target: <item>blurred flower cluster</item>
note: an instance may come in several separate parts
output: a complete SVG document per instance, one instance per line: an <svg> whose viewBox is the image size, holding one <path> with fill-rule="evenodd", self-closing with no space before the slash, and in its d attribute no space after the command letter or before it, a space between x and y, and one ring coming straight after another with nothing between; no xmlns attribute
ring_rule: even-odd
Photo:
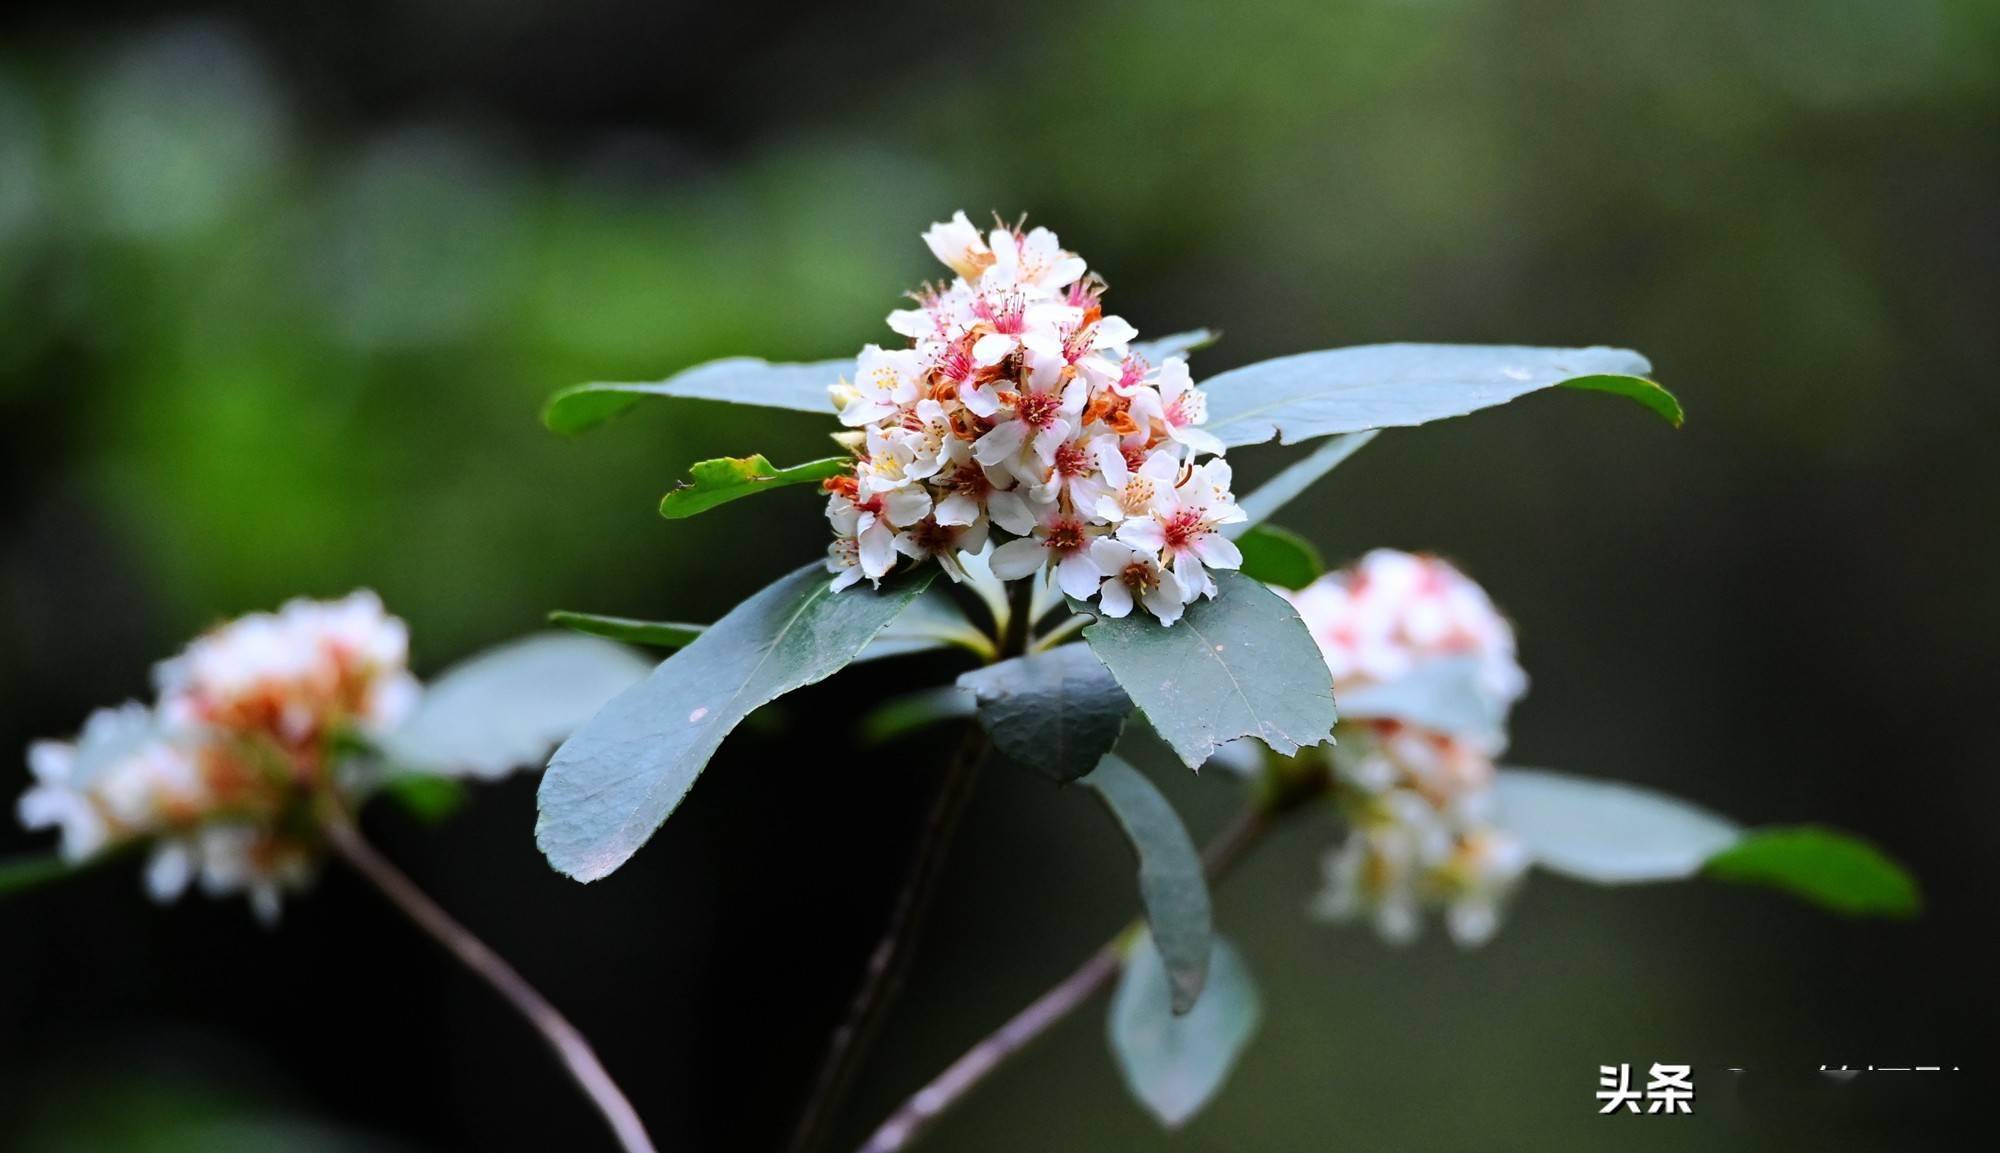
<svg viewBox="0 0 2000 1153"><path fill-rule="evenodd" d="M1493 759L1501 750L1502 732L1448 731L1392 716L1343 719L1332 761L1336 796L1349 822L1349 836L1325 859L1325 883L1315 910L1332 920L1370 919L1384 939L1404 943L1420 932L1424 910L1442 908L1451 937L1465 946L1483 942L1498 928L1500 906L1530 864L1524 846L1492 822ZM1513 631L1483 589L1443 559L1377 549L1357 563L1289 596L1320 646L1334 675L1336 698L1404 680L1449 660L1475 683L1470 686L1501 714L1526 691L1526 676L1516 661Z"/></svg>
<svg viewBox="0 0 2000 1153"><path fill-rule="evenodd" d="M828 516L836 534L827 559L837 587L884 577L901 557L936 560L955 580L965 577L960 555L982 553L995 526L1008 536L988 559L994 575L1009 581L1048 571L1066 595L1098 599L1107 616L1127 616L1138 603L1167 625L1179 619L1186 605L1216 590L1207 570L1237 568L1242 556L1219 527L1244 519L1231 494L1231 468L1218 458L1223 445L1201 429L1206 405L1181 356L1154 366L1130 350L1134 326L1103 311L1104 283L1048 229L1000 225L983 234L960 212L923 236L932 251L958 275L947 285L914 293L917 307L892 313L887 322L910 346L863 348L852 380L834 386L833 396L858 458L854 471L828 480Z"/></svg>
<svg viewBox="0 0 2000 1153"><path fill-rule="evenodd" d="M246 893L260 917L276 917L282 891L310 880L319 846L317 803L352 784L338 779L346 751L400 723L416 705L421 687L407 669L408 635L404 622L387 614L376 595L363 591L333 602L293 600L276 613L255 613L218 627L154 669L157 700L151 708L136 701L92 714L75 742L41 741L30 747L28 761L35 782L18 801L19 818L30 828L59 828L63 858L75 864L130 845L151 846L145 884L156 899L173 900L195 882L210 895Z"/></svg>

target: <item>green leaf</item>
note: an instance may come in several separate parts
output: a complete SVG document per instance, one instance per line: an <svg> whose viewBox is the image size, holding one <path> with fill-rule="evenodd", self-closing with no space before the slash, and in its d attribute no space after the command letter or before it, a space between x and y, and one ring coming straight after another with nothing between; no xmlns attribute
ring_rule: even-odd
<svg viewBox="0 0 2000 1153"><path fill-rule="evenodd" d="M1497 744L1504 740L1509 703L1487 690L1482 679L1482 662L1477 657L1444 657L1417 662L1403 677L1350 689L1340 695L1338 703L1344 720L1390 719L1462 737L1480 744Z"/></svg>
<svg viewBox="0 0 2000 1153"><path fill-rule="evenodd" d="M1555 385L1611 392L1637 399L1676 425L1680 423L1679 403L1655 383L1642 377L1651 369L1644 357L1627 350L1598 347L1578 349L1459 345L1384 344L1318 351L1273 359L1225 372L1203 382L1209 412L1205 428L1230 446L1260 443L1278 437L1285 445L1323 436L1387 427L1416 425L1492 406Z"/></svg>
<svg viewBox="0 0 2000 1153"><path fill-rule="evenodd" d="M1261 1024L1262 1006L1257 986L1239 952L1226 939L1214 939L1207 993L1191 1011L1179 1017L1170 1012L1169 984L1158 953L1143 934L1133 945L1112 1000L1109 1021L1109 1044L1128 1088L1148 1112L1172 1130L1196 1116L1219 1091Z"/></svg>
<svg viewBox="0 0 2000 1153"><path fill-rule="evenodd" d="M1236 572L1215 571L1218 596L1193 603L1178 623L1166 628L1140 610L1124 618L1100 618L1083 630L1085 639L1153 726L1190 768L1197 768L1221 745L1240 736L1253 736L1285 756L1328 739L1336 719L1330 674L1318 647L1291 604L1253 579ZM1094 605L1073 601L1072 610L1094 615Z"/></svg>
<svg viewBox="0 0 2000 1153"><path fill-rule="evenodd" d="M830 415L835 411L827 389L853 370L853 358L808 363L772 363L748 356L712 361L683 371L661 381L646 383L591 383L571 387L554 394L543 410L544 425L559 433L574 434L603 423L650 396L718 401Z"/></svg>
<svg viewBox="0 0 2000 1153"><path fill-rule="evenodd" d="M0 896L37 887L67 877L78 868L54 853L45 855L22 856L0 860Z"/></svg>
<svg viewBox="0 0 2000 1153"><path fill-rule="evenodd" d="M1496 822L1519 838L1541 866L1575 878L1607 885L1691 878L1718 852L1738 842L1744 833L1735 823L1683 801L1635 786L1538 770L1502 769L1496 777Z"/></svg>
<svg viewBox="0 0 2000 1153"><path fill-rule="evenodd" d="M975 716L975 706L971 695L954 684L928 689L891 698L865 715L859 725L859 738L864 744L879 745L940 723Z"/></svg>
<svg viewBox="0 0 2000 1153"><path fill-rule="evenodd" d="M603 878L624 863L673 812L727 734L753 710L794 689L823 680L848 664L927 587L937 569L931 565L885 583L880 591L860 586L835 593L823 565L815 561L776 581L737 606L692 643L662 662L651 675L613 700L558 749L540 786L536 840L554 868L583 882Z"/></svg>
<svg viewBox="0 0 2000 1153"><path fill-rule="evenodd" d="M392 775L381 786L383 795L425 824L437 824L455 814L468 799L466 787L460 779L432 774L411 772Z"/></svg>
<svg viewBox="0 0 2000 1153"><path fill-rule="evenodd" d="M438 774L493 778L525 766L539 765L553 747L610 700L645 676L649 663L626 648L595 637L551 633L527 637L489 650L448 669L426 688L418 708L402 727L382 740L382 750L398 764Z"/></svg>
<svg viewBox="0 0 2000 1153"><path fill-rule="evenodd" d="M956 646L988 658L995 652L993 642L965 613L951 596L937 589L929 589L911 601L901 614L870 643L857 660L868 661Z"/></svg>
<svg viewBox="0 0 2000 1153"><path fill-rule="evenodd" d="M675 520L693 516L712 508L768 489L808 483L815 484L841 472L853 464L853 458L844 456L829 457L782 469L774 468L764 455L755 454L744 458L718 458L695 463L690 469L691 481L681 483L661 499L660 512L663 517Z"/></svg>
<svg viewBox="0 0 2000 1153"><path fill-rule="evenodd" d="M1315 482L1361 449L1379 433L1372 430L1333 437L1299 460L1292 463L1238 502L1247 520L1224 526L1222 531L1229 537L1240 537L1256 525L1267 520L1286 504L1301 494Z"/></svg>
<svg viewBox="0 0 2000 1153"><path fill-rule="evenodd" d="M548 618L551 623L579 632L629 644L666 649L678 649L690 643L706 629L705 625L671 622L659 622L555 609Z"/></svg>
<svg viewBox="0 0 2000 1153"><path fill-rule="evenodd" d="M1096 793L1119 824L1138 857L1140 894L1158 957L1163 963L1172 1014L1185 1014L1196 1004L1207 978L1212 946L1212 913L1202 860L1186 829L1168 801L1144 775L1117 756L1106 756L1096 768L1077 779Z"/></svg>
<svg viewBox="0 0 2000 1153"><path fill-rule="evenodd" d="M993 643L963 612L951 598L931 589L912 601L900 617L878 635L856 659L859 663L956 646L987 657L993 652ZM556 610L549 615L550 622L581 632L631 644L667 649L684 648L710 626L700 624L646 621L638 619Z"/></svg>
<svg viewBox="0 0 2000 1153"><path fill-rule="evenodd" d="M1152 341L1133 342L1131 352L1139 356L1152 365L1157 366L1170 356L1189 353L1211 346L1219 340L1221 335L1219 331L1204 328L1174 334Z"/></svg>
<svg viewBox="0 0 2000 1153"><path fill-rule="evenodd" d="M1785 891L1832 911L1853 916L1909 917L1919 912L1921 901L1916 880L1900 865L1868 842L1833 830L1810 826L1757 829L1746 834L1739 842L1709 858L1702 870L1704 876L1725 882L1762 885Z"/></svg>
<svg viewBox="0 0 2000 1153"><path fill-rule="evenodd" d="M1240 571L1251 578L1292 590L1304 589L1327 571L1318 550L1305 538L1287 529L1267 524L1254 528L1236 539L1243 558Z"/></svg>
<svg viewBox="0 0 2000 1153"><path fill-rule="evenodd" d="M960 675L957 685L974 696L979 721L1000 751L1013 761L1065 783L1091 772L1114 746L1134 705L1097 657L1085 645L1065 645L1047 652L1018 657Z"/></svg>

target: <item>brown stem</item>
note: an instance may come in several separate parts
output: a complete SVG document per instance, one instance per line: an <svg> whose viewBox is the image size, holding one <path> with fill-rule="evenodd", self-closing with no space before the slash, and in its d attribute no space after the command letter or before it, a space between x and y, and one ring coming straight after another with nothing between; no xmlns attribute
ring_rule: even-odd
<svg viewBox="0 0 2000 1153"><path fill-rule="evenodd" d="M976 774L992 747L983 727L972 723L945 774L884 932L871 954L862 980L843 1019L834 1032L788 1146L789 1153L809 1153L824 1142L907 977L922 924L936 894L949 846L972 794ZM996 661L1023 654L1030 638L1032 582L1023 579L1012 586L1010 611L1003 635L998 638Z"/></svg>
<svg viewBox="0 0 2000 1153"><path fill-rule="evenodd" d="M861 1148L861 1153L896 1153L907 1148L939 1118L1001 1066L1112 983L1122 968L1126 938L1137 926L1136 922L1105 943L1074 971L970 1049L906 1101L881 1124ZM1272 816L1262 805L1251 805L1204 848L1203 859L1210 880L1220 879L1271 828Z"/></svg>
<svg viewBox="0 0 2000 1153"><path fill-rule="evenodd" d="M444 911L408 877L367 842L345 815L332 815L323 824L334 852L376 887L410 919L504 997L540 1033L565 1064L571 1076L603 1116L625 1153L654 1153L655 1148L635 1110L602 1065L585 1037L507 962Z"/></svg>

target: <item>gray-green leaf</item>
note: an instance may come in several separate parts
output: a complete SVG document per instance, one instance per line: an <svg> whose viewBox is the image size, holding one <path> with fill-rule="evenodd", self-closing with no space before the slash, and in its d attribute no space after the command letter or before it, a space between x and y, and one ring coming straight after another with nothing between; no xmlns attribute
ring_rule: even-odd
<svg viewBox="0 0 2000 1153"><path fill-rule="evenodd" d="M1504 738L1509 703L1489 691L1483 683L1481 662L1476 657L1447 657L1417 662L1406 674L1393 680L1349 689L1340 695L1339 706L1345 720L1389 719L1454 735L1488 746L1498 745Z"/></svg>
<svg viewBox="0 0 2000 1153"><path fill-rule="evenodd" d="M1268 360L1223 373L1203 382L1208 408L1207 430L1231 446L1261 443L1277 436L1286 445L1321 436L1387 427L1416 425L1489 407L1550 386L1612 392L1633 398L1678 427L1682 411L1672 395L1644 376L1652 370L1644 357L1627 350L1599 347L1575 349L1460 345L1385 344L1316 351Z"/></svg>
<svg viewBox="0 0 2000 1153"><path fill-rule="evenodd" d="M555 609L548 615L551 623L579 632L630 644L667 649L678 649L692 642L708 626L688 623L652 621Z"/></svg>
<svg viewBox="0 0 2000 1153"><path fill-rule="evenodd" d="M1220 332L1204 328L1169 335L1152 341L1133 342L1130 351L1156 367L1170 356L1186 354L1210 346L1220 339Z"/></svg>
<svg viewBox="0 0 2000 1153"><path fill-rule="evenodd" d="M771 489L801 484L816 484L849 468L854 459L844 456L829 457L781 469L774 467L762 453L740 458L719 458L697 462L690 467L690 480L681 483L662 498L659 510L662 516L671 519L691 517L714 507Z"/></svg>
<svg viewBox="0 0 2000 1153"><path fill-rule="evenodd" d="M1109 1020L1109 1042L1126 1085L1142 1105L1165 1126L1174 1130L1193 1118L1217 1094L1260 1025L1262 1006L1257 987L1238 951L1225 938L1214 939L1207 995L1185 1016L1170 1013L1169 985L1158 953L1144 935L1132 947L1112 1001Z"/></svg>
<svg viewBox="0 0 2000 1153"><path fill-rule="evenodd" d="M1275 525L1264 524L1256 527L1236 540L1243 559L1239 571L1257 580L1291 590L1304 589L1326 572L1324 562L1315 546L1299 534Z"/></svg>
<svg viewBox="0 0 2000 1153"><path fill-rule="evenodd" d="M1226 536L1240 537L1256 525L1268 519L1326 474L1357 452L1379 433L1372 430L1333 437L1299 460L1292 463L1258 488L1239 500L1239 506L1245 513L1247 520L1224 526L1222 530Z"/></svg>
<svg viewBox="0 0 2000 1153"><path fill-rule="evenodd" d="M960 675L958 685L974 695L979 720L1001 752L1014 761L1063 783L1090 773L1114 746L1134 705L1099 659L1085 645L1065 645L1047 652L1018 657Z"/></svg>
<svg viewBox="0 0 2000 1153"><path fill-rule="evenodd" d="M600 382L574 386L556 393L544 407L543 423L558 433L574 434L603 423L649 396L719 401L832 415L834 408L827 389L854 368L852 358L811 363L773 363L750 357L735 357L704 363L657 382L639 383Z"/></svg>
<svg viewBox="0 0 2000 1153"><path fill-rule="evenodd" d="M972 695L954 684L927 689L894 697L880 704L864 715L858 727L858 737L864 744L878 745L947 721L972 718L976 711Z"/></svg>
<svg viewBox="0 0 2000 1153"><path fill-rule="evenodd" d="M1744 833L1735 823L1688 803L1636 786L1539 770L1502 769L1496 779L1497 823L1521 839L1540 866L1578 879L1607 884L1685 879L1696 874L1715 854L1738 842Z"/></svg>
<svg viewBox="0 0 2000 1153"><path fill-rule="evenodd" d="M845 666L927 586L937 570L930 565L888 582L879 591L860 586L835 593L823 566L815 562L792 572L738 605L691 644L661 663L651 675L613 700L558 749L540 786L536 840L554 868L583 882L599 879L621 866L673 812L727 734L753 710L787 692L823 679Z"/></svg>
<svg viewBox="0 0 2000 1153"><path fill-rule="evenodd" d="M1789 892L1819 906L1847 915L1905 917L1916 915L1921 904L1917 883L1903 867L1866 841L1836 831L1814 827L1753 829L1738 842L1709 859L1702 870L1704 876L1727 882L1762 885Z"/></svg>
<svg viewBox="0 0 2000 1153"><path fill-rule="evenodd" d="M419 706L406 723L382 741L383 750L397 763L441 774L492 778L527 765L540 764L552 748L606 703L644 677L650 664L624 647L598 638L566 634L541 634L498 646L448 669L426 688Z"/></svg>
<svg viewBox="0 0 2000 1153"><path fill-rule="evenodd" d="M1098 795L1123 831L1138 857L1140 892L1154 947L1143 951L1156 954L1164 966L1164 980L1170 990L1169 1003L1173 1014L1187 1014L1201 996L1211 960L1212 914L1203 865L1190 836L1169 802L1143 774L1118 757L1108 755L1095 769L1078 779Z"/></svg>
<svg viewBox="0 0 2000 1153"><path fill-rule="evenodd" d="M1217 596L1191 604L1180 621L1166 628L1140 610L1124 618L1098 618L1082 635L1161 736L1190 768L1197 768L1221 745L1240 736L1253 736L1285 756L1328 739L1336 718L1330 673L1313 638L1289 603L1256 581L1237 572L1216 571ZM1075 603L1076 612L1092 613L1091 604Z"/></svg>

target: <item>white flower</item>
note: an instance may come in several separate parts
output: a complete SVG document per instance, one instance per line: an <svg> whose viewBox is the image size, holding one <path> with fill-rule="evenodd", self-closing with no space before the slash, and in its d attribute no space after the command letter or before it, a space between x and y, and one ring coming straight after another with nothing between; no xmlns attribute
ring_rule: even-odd
<svg viewBox="0 0 2000 1153"><path fill-rule="evenodd" d="M1008 579L1031 579L1046 568L1071 596L1109 596L1122 615L1141 603L1167 623L1179 618L1184 604L1215 590L1207 570L1241 563L1217 527L1242 518L1228 493L1228 466L1198 458L1222 445L1199 431L1206 407L1181 358L1156 373L1129 350L1138 330L1102 307L1106 284L1047 229L1001 226L982 237L961 212L925 232L926 245L958 275L950 283L914 293L915 307L893 311L887 322L910 346L892 350L869 344L856 361L856 380L831 390L857 459L853 470L825 482L833 540L825 563L836 589L883 578L902 558L937 561L961 580L969 550L992 546L995 568ZM1122 532L1114 570L1098 565L1098 541Z"/></svg>
<svg viewBox="0 0 2000 1153"><path fill-rule="evenodd" d="M61 831L60 853L67 862L82 862L106 848L117 833L93 790L103 781L151 774L162 743L154 716L143 704L130 702L118 708L97 710L88 717L76 742L37 741L28 748L28 764L35 783L18 799L17 816L28 829L56 828Z"/></svg>
<svg viewBox="0 0 2000 1153"><path fill-rule="evenodd" d="M1220 532L1220 526L1246 519L1228 489L1231 478L1230 465L1219 459L1192 467L1164 502L1148 516L1128 518L1118 526L1117 538L1131 545L1160 552L1169 561L1188 601L1215 594L1215 586L1206 568L1231 570L1241 567L1242 557L1235 544Z"/></svg>
<svg viewBox="0 0 2000 1153"><path fill-rule="evenodd" d="M1055 569L1058 585L1066 595L1084 599L1096 594L1104 574L1092 556L1092 545L1107 529L1087 523L1083 517L1053 501L1041 509L1028 534L998 547L990 559L991 572L1006 581L1030 576L1047 566Z"/></svg>
<svg viewBox="0 0 2000 1153"><path fill-rule="evenodd" d="M1155 551L1139 548L1113 537L1100 537L1091 544L1091 560L1105 577L1099 589L1100 609L1107 617L1120 618L1130 614L1135 602L1142 604L1165 626L1173 625L1183 614L1188 597L1174 573L1164 567Z"/></svg>
<svg viewBox="0 0 2000 1153"><path fill-rule="evenodd" d="M1082 258L1062 250L1055 234L1045 227L1037 227L1025 233L1002 228L993 230L988 237L994 263L990 274L1007 283L1030 287L1046 294L1055 294L1081 279L1087 270L1087 264Z"/></svg>
<svg viewBox="0 0 2000 1153"><path fill-rule="evenodd" d="M977 280L985 269L994 263L994 254L982 239L980 233L961 210L955 213L951 221L932 225L922 236L926 244L938 259L966 280Z"/></svg>
<svg viewBox="0 0 2000 1153"><path fill-rule="evenodd" d="M1092 447L1106 488L1097 505L1097 514L1106 521L1118 522L1133 518L1150 517L1171 507L1180 463L1170 451L1156 451L1147 455L1137 469L1131 468L1125 452L1116 442L1100 441Z"/></svg>
<svg viewBox="0 0 2000 1153"><path fill-rule="evenodd" d="M1477 658L1483 688L1505 705L1524 695L1528 681L1516 658L1513 630L1480 586L1441 558L1383 549L1372 551L1348 569L1332 573L1298 593L1287 593L1315 638L1334 675L1336 693L1405 676L1420 661L1442 656Z"/></svg>
<svg viewBox="0 0 2000 1153"><path fill-rule="evenodd" d="M833 392L842 425L860 427L899 413L903 407L916 401L922 364L914 349L887 350L869 343L857 358L855 382L834 386Z"/></svg>
<svg viewBox="0 0 2000 1153"><path fill-rule="evenodd" d="M1206 395L1194 386L1184 356L1173 356L1164 361L1153 381L1153 389L1136 389L1133 394L1143 415L1160 420L1172 439L1199 453L1221 455L1226 447L1217 437L1198 427L1206 418Z"/></svg>
<svg viewBox="0 0 2000 1153"><path fill-rule="evenodd" d="M407 670L408 636L405 623L387 614L374 593L362 591L336 602L290 601L276 613L250 613L196 640L179 656L155 666L161 717L171 731L206 726L266 732L286 742L310 741L332 728L350 726L366 733L382 733L400 723L414 707L420 689Z"/></svg>

